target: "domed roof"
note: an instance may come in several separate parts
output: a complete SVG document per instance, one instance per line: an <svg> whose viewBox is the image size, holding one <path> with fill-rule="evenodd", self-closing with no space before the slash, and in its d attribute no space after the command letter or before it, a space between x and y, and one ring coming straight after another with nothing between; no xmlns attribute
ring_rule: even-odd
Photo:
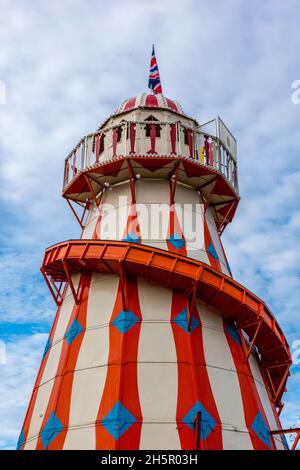
<svg viewBox="0 0 300 470"><path fill-rule="evenodd" d="M148 94L144 93L139 96L127 99L123 103L115 112L114 115L129 111L140 107L143 108L161 108L169 110L180 114L185 115L185 114L180 104L174 101L167 98L161 94Z"/></svg>

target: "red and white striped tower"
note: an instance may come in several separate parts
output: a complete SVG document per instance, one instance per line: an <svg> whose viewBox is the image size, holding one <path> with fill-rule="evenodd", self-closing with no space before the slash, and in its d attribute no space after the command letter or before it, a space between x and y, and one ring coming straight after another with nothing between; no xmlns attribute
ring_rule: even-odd
<svg viewBox="0 0 300 470"><path fill-rule="evenodd" d="M279 413L291 362L288 344L276 320L264 302L233 279L220 238L225 227L232 220L239 201L237 170L236 141L219 117L203 125L186 115L177 103L160 94L143 95L128 100L93 133L82 138L65 160L63 195L82 228L81 239L62 242L47 249L41 270L58 307L26 415L18 446L23 449L284 449L285 437L280 432Z"/></svg>

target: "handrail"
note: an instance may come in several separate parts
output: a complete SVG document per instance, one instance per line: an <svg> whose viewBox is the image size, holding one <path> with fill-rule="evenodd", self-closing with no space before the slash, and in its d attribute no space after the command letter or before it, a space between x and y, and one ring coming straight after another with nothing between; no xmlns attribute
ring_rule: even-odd
<svg viewBox="0 0 300 470"><path fill-rule="evenodd" d="M77 173L97 164L121 156L126 157L149 154L169 156L179 155L191 158L210 168L216 169L224 175L234 189L238 192L237 164L235 159L218 137L213 136L198 129L178 122L160 121L136 121L132 120L123 122L84 136L66 157L65 162L63 189L76 177ZM146 125L151 130L146 137ZM122 129L118 134L118 129Z"/></svg>

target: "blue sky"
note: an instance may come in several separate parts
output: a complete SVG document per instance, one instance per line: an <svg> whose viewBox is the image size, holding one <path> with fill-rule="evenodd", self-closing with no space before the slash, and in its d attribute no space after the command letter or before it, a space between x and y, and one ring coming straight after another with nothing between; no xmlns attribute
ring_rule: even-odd
<svg viewBox="0 0 300 470"><path fill-rule="evenodd" d="M78 237L79 229L61 195L64 157L83 135L96 129L101 122L128 97L147 91L148 67L152 43L155 41L164 94L179 101L186 112L201 121L220 115L238 140L239 183L242 199L235 220L225 231L223 240L235 278L264 299L276 315L291 344L300 339L299 309L300 259L299 241L300 221L300 105L292 104L292 82L300 78L299 2L295 0L225 0L172 0L83 1L77 0L0 0L0 79L6 88L6 104L0 104L0 182L1 186L0 305L0 337L6 344L6 365L0 364L0 448L14 448L55 310L55 306L39 272L44 250L48 246L65 239ZM294 363L282 416L285 425L300 425L300 364Z"/></svg>

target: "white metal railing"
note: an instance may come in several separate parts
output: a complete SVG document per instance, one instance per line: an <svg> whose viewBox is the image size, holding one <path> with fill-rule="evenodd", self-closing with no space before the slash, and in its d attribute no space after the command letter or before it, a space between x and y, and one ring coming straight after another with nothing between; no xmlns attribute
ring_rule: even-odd
<svg viewBox="0 0 300 470"><path fill-rule="evenodd" d="M234 189L238 191L236 155L233 155L219 138L199 129L190 127L178 122L146 121L123 121L118 125L112 126L88 135L81 139L65 159L65 167L63 189L67 186L77 173L92 166L120 156L157 155L172 156L177 155L191 158L200 164L217 170L225 176Z"/></svg>

